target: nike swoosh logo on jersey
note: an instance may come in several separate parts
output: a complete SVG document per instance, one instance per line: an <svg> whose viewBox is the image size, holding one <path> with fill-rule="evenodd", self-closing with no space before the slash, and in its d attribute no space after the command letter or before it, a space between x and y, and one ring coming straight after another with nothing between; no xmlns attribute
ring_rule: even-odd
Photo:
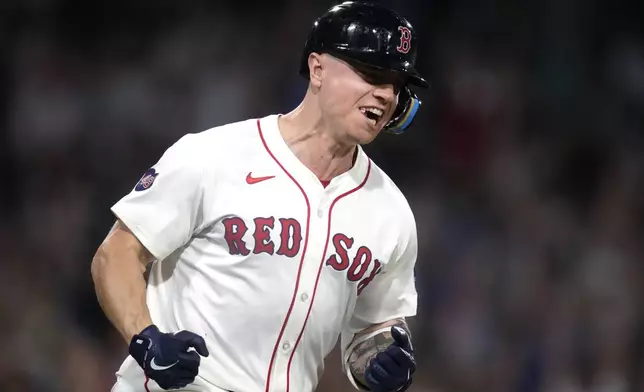
<svg viewBox="0 0 644 392"><path fill-rule="evenodd" d="M155 361L155 359L157 358L153 357L150 363L151 370L152 369L158 371L160 371L168 369L172 367L178 363L178 361L175 362L167 366L161 366L156 364Z"/></svg>
<svg viewBox="0 0 644 392"><path fill-rule="evenodd" d="M254 184L267 180L274 178L275 176L255 177L252 176L251 172L249 172L246 178L247 185L248 184Z"/></svg>

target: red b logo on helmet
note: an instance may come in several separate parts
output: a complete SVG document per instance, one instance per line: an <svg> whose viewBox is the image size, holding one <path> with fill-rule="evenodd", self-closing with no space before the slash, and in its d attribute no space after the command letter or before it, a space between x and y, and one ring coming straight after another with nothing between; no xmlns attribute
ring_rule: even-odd
<svg viewBox="0 0 644 392"><path fill-rule="evenodd" d="M401 34L400 39L400 43L397 47L396 49L400 52L404 54L408 53L411 47L411 33L410 29L404 26L400 26L399 25L398 30Z"/></svg>

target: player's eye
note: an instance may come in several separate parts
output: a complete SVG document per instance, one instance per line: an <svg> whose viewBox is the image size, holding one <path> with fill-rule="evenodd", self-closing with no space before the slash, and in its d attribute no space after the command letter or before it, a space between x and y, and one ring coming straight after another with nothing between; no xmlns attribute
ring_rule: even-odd
<svg viewBox="0 0 644 392"><path fill-rule="evenodd" d="M391 72L377 72L369 70L363 69L358 69L357 72L365 82L375 86L380 86L388 84L392 84L394 87L394 93L398 94L405 82L396 74Z"/></svg>

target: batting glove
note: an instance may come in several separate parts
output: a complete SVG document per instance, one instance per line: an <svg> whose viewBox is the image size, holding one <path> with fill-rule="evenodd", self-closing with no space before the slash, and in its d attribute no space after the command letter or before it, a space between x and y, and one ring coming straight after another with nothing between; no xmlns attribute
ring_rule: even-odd
<svg viewBox="0 0 644 392"><path fill-rule="evenodd" d="M395 342L390 345L387 349L377 354L370 362L365 373L365 380L369 389L373 392L384 392L405 391L412 383L412 375L416 369L416 364L410 338L406 331L402 328L394 325L391 329L392 336Z"/></svg>
<svg viewBox="0 0 644 392"><path fill-rule="evenodd" d="M169 333L163 333L154 325L150 325L132 339L129 346L129 353L137 362L143 370L146 376L155 381L159 386L165 390L182 388L193 382L198 372L201 356L207 357L209 353L204 340L201 336L188 331L182 331L175 334Z"/></svg>

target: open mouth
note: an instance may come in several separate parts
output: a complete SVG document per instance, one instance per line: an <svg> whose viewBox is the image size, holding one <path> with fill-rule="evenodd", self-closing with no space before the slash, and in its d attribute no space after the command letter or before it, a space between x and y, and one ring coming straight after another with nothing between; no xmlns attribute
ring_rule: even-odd
<svg viewBox="0 0 644 392"><path fill-rule="evenodd" d="M384 113L384 111L378 108L370 107L361 107L360 110L363 115L368 119L370 123L374 126L379 122L382 117Z"/></svg>

